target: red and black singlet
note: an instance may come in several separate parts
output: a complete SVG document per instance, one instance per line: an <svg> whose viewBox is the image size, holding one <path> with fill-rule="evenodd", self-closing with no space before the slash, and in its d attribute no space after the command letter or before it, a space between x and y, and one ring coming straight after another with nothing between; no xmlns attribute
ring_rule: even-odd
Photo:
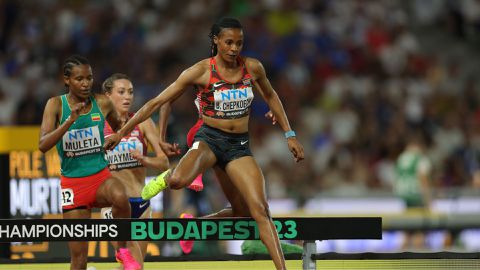
<svg viewBox="0 0 480 270"><path fill-rule="evenodd" d="M197 89L200 89L197 95L199 102L200 112L206 116L219 119L238 119L249 115L251 103L254 97L253 92L253 80L246 67L244 61L240 58L237 59L241 63L243 75L241 79L237 82L230 82L222 78L216 68L216 62L213 56L210 61L211 70L209 84L203 89L197 86Z"/></svg>

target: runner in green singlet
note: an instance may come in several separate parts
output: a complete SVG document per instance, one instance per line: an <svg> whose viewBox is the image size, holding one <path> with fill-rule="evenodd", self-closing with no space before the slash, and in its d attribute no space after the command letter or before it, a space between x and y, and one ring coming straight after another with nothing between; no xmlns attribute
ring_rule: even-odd
<svg viewBox="0 0 480 270"><path fill-rule="evenodd" d="M430 178L432 167L431 163L424 151L424 140L422 135L418 134L411 134L408 139L407 144L404 150L397 159L395 170L396 174L394 185L394 193L405 202L406 207L410 210L415 209L424 212L428 212L430 207L431 201ZM420 230L412 232L406 232L403 247L406 248L423 249L425 246L425 236L423 231Z"/></svg>
<svg viewBox="0 0 480 270"><path fill-rule="evenodd" d="M403 200L407 207L429 207L431 198L430 197L430 183L431 162L425 154L423 148L423 144L419 136L415 136L410 138L404 151L400 155L397 160L395 168L396 173L396 177L394 185L394 193Z"/></svg>
<svg viewBox="0 0 480 270"><path fill-rule="evenodd" d="M98 207L112 206L114 218L130 218L131 209L124 186L116 179L111 176L103 148L104 138L104 118L115 128L119 127L120 122L111 102L105 95L92 94L91 89L93 82L93 76L91 67L87 59L74 55L66 60L63 67L64 83L68 91L67 94L50 98L46 105L41 126L39 149L44 153L56 145L61 162L61 184L63 219L91 219L91 208ZM69 246L71 257L70 269L86 269L87 265L88 241L70 241ZM126 245L126 241L122 241L116 254L117 260L123 264L125 270L141 269L141 267L132 256Z"/></svg>

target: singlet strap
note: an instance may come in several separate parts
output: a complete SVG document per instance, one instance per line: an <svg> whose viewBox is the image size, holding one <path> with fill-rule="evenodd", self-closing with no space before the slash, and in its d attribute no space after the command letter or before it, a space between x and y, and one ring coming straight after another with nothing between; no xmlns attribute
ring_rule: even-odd
<svg viewBox="0 0 480 270"><path fill-rule="evenodd" d="M211 69L211 73L213 72L217 72L216 69L216 62L215 57L211 57L210 60Z"/></svg>

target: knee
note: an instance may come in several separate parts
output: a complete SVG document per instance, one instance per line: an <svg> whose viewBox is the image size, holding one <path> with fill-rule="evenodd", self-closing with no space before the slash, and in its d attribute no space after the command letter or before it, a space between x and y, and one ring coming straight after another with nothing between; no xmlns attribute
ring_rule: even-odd
<svg viewBox="0 0 480 270"><path fill-rule="evenodd" d="M113 206L121 207L121 206L129 204L129 200L124 190L118 189L119 190L112 191L110 200Z"/></svg>
<svg viewBox="0 0 480 270"><path fill-rule="evenodd" d="M249 215L250 214L254 219L261 218L270 218L270 212L269 208L268 203L264 202L259 202L254 204L250 207Z"/></svg>
<svg viewBox="0 0 480 270"><path fill-rule="evenodd" d="M172 189L177 190L182 188L186 186L182 183L182 178L183 178L180 174L174 171L173 173L168 176L166 180L168 184L168 187Z"/></svg>

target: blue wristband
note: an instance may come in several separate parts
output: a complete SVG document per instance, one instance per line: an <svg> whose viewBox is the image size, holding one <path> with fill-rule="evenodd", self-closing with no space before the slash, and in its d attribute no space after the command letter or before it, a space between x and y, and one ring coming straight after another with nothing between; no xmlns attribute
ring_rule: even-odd
<svg viewBox="0 0 480 270"><path fill-rule="evenodd" d="M291 137L296 137L296 135L294 131L292 130L285 132L285 138L287 139Z"/></svg>

